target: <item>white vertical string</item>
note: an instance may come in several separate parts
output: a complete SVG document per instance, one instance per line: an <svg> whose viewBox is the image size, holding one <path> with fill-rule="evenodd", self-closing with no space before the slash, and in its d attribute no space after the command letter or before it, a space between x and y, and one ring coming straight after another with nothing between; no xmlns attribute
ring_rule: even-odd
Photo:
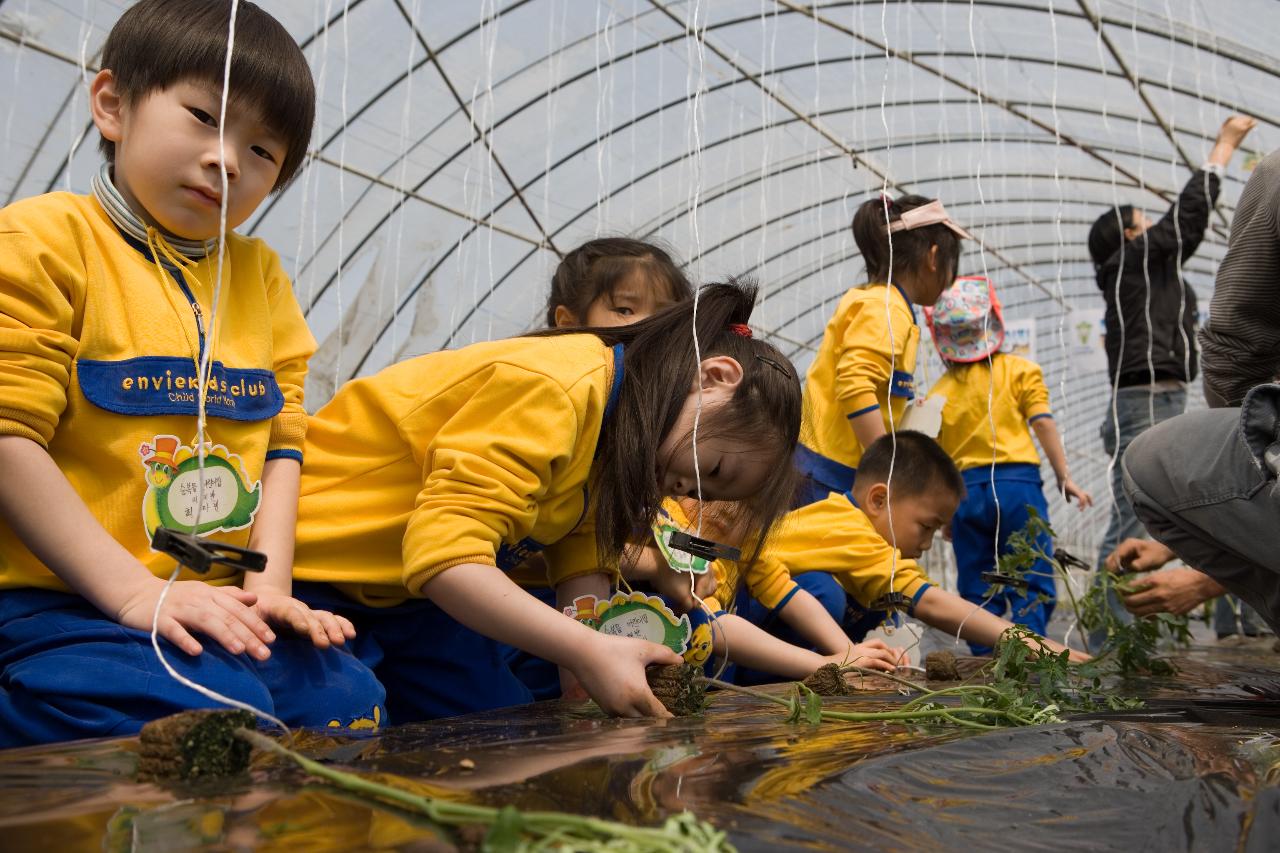
<svg viewBox="0 0 1280 853"><path fill-rule="evenodd" d="M889 341L890 374L885 401L891 445L891 455L886 485L886 510L891 542L891 560L888 592L893 593L896 576L898 549L893 524L892 501L892 481L896 458L896 435L897 427L893 412L893 371L897 365L896 346L891 309L891 300L894 284L893 277L894 243L888 199L892 169L892 141L886 113L886 100L890 70L893 60L886 24L888 0L882 0L880 19L882 42L884 46L884 68L882 74L880 98L880 118L884 137L885 167L881 190L881 207L884 216L888 251L886 283L884 305Z"/></svg>
<svg viewBox="0 0 1280 853"><path fill-rule="evenodd" d="M342 359L346 343L344 330L343 267L345 256L345 224L348 214L345 191L348 108L348 83L351 57L349 41L350 19L349 14L350 0L343 0L342 33L343 65L340 92L340 108L341 112L338 181L339 210L336 271L335 277L337 318L337 350L335 354L333 387L335 391L342 385Z"/></svg>
<svg viewBox="0 0 1280 853"><path fill-rule="evenodd" d="M10 162L12 138L12 125L18 99L15 94L19 91L20 72L23 56L26 51L28 28L27 23L30 19L30 0L25 0L23 10L19 19L23 24L17 27L18 41L14 59L11 83L11 95L9 108L6 115L4 138L4 162Z"/></svg>
<svg viewBox="0 0 1280 853"><path fill-rule="evenodd" d="M81 26L79 32L79 48L77 54L77 59L81 80L84 85L76 88L71 98L68 127L69 134L68 150L64 172L64 188L68 191L73 190L72 177L72 165L74 156L84 137L85 131L76 132L80 124L78 117L77 107L81 93L90 81L87 65L88 43L93 29L89 24L89 0L84 0L81 15Z"/></svg>
<svg viewBox="0 0 1280 853"><path fill-rule="evenodd" d="M393 361L399 351L398 335L400 299L401 266L404 244L405 221L408 217L409 196L407 190L408 142L413 103L414 58L416 50L416 41L414 34L418 27L421 0L413 0L409 13L408 44L406 52L406 63L405 94L402 108L398 152L400 160L397 184L400 189L399 197L392 203L398 205L399 214L397 223L393 263L392 284L393 289L391 335L391 351ZM378 292L381 299L382 287Z"/></svg>
<svg viewBox="0 0 1280 853"><path fill-rule="evenodd" d="M232 0L222 81L218 124L219 168L221 186L216 271L209 321L199 361L199 388L197 406L197 430L196 439L199 483L193 531L198 531L204 506L205 489L206 427L206 402L212 366L211 358L214 333L217 329L226 249L228 192L228 178L225 153L225 130L234 44L234 39L239 0ZM153 612L150 639L158 661L173 679L213 701L247 711L280 727L287 735L290 731L288 726L278 718L252 705L221 694L182 675L167 660L159 643L158 624L164 601L183 568L179 562L175 567L161 591Z"/></svg>

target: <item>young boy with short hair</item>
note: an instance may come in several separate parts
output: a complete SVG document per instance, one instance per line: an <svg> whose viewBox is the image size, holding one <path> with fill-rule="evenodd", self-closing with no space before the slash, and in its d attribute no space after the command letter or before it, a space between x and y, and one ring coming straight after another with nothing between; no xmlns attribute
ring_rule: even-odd
<svg viewBox="0 0 1280 853"><path fill-rule="evenodd" d="M307 361L316 347L277 256L263 242L229 233L297 173L310 138L315 98L310 70L298 46L279 23L249 1L239 5L224 128L218 129L231 6L230 0L143 0L125 12L109 35L90 96L106 159L89 197L57 192L17 202L0 213L0 532L0 746L132 733L149 719L211 703L169 677L149 646L153 614L174 561L148 547L156 528L169 527L264 551L267 571L244 578L221 566L200 577L187 573L170 588L157 623L169 662L190 680L274 714L292 725L344 725L381 714L383 687L353 656L329 647L353 636L350 624L291 597L293 537L306 417L301 403ZM203 432L198 428L201 359L209 361ZM220 218L225 205L226 235L218 286ZM271 624L302 636L277 639Z"/></svg>
<svg viewBox="0 0 1280 853"><path fill-rule="evenodd" d="M830 572L845 592L847 609L843 624L812 624L806 633L844 631L857 642L885 617L884 606L890 603L926 624L953 633L962 627L961 636L972 643L990 646L1013 624L931 584L915 560L931 547L934 535L950 521L965 494L965 485L953 461L934 440L919 432L902 431L876 439L863 453L852 491L835 494L788 514L758 560L764 567L753 574L759 585L775 587L786 577L811 572ZM1062 646L1048 641L1049 648L1060 651ZM1073 659L1087 657L1072 651Z"/></svg>

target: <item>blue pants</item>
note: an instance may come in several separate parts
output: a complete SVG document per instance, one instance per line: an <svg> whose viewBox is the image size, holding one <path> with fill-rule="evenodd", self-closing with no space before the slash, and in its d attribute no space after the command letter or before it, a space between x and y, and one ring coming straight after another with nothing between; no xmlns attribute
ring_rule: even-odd
<svg viewBox="0 0 1280 853"><path fill-rule="evenodd" d="M462 625L425 598L390 607L371 607L349 599L333 586L324 583L294 582L294 595L309 605L339 613L354 622L358 637L349 643L352 653L375 673L386 687L387 720L397 724L434 719L530 702L534 698L528 688L514 674L504 655L504 645Z"/></svg>
<svg viewBox="0 0 1280 853"><path fill-rule="evenodd" d="M791 505L791 509L797 509L827 498L831 492L847 492L852 489L856 475L856 469L846 466L813 451L802 444L797 444L794 455L794 464L799 476L799 484Z"/></svg>
<svg viewBox="0 0 1280 853"><path fill-rule="evenodd" d="M131 735L148 721L186 710L219 707L216 703L173 679L163 668L151 646L149 632L122 627L76 595L47 590L23 589L0 592L0 748L85 738ZM385 692L372 672L345 650L317 650L308 639L283 635L270 646L271 658L260 662L245 654L234 655L205 637L201 655L189 656L164 639L159 640L166 658L179 673L197 683L275 715L291 726L348 725L381 721Z"/></svg>
<svg viewBox="0 0 1280 853"><path fill-rule="evenodd" d="M952 539L957 563L959 592L964 599L1043 635L1056 604L1056 592L1052 566L1046 560L1037 560L1025 577L1029 585L1025 592L1009 586L987 601L990 584L981 578L982 573L996 570L996 550L1002 555L1009 552L1008 541L1010 535L1022 529L1029 519L1028 507L1033 508L1047 522L1048 511L1038 466L1013 463L995 466L993 490L991 469L987 467L970 469L963 472L968 495L952 518ZM1036 544L1047 553L1053 553L1052 539L1042 533ZM973 654L985 654L991 649L970 643ZM996 498L999 502L999 520L997 525ZM1045 596L1047 601L1037 601L1038 596Z"/></svg>

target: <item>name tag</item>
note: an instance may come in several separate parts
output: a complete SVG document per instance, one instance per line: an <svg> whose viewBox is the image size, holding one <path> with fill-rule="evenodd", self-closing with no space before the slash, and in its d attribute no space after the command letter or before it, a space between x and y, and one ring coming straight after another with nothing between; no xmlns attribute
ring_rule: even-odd
<svg viewBox="0 0 1280 853"><path fill-rule="evenodd" d="M85 397L97 407L120 414L135 416L162 415L197 415L199 388L196 365L191 358L164 356L146 356L117 361L107 361L83 359L77 361L78 380ZM213 362L209 380L205 390L205 409L208 416L240 421L259 421L273 417L283 409L284 400L273 371L263 369L228 368L220 362Z"/></svg>

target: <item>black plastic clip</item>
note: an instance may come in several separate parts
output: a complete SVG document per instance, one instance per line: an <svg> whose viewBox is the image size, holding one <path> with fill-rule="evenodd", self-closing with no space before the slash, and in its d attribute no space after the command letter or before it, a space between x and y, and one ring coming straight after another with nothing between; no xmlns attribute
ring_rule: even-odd
<svg viewBox="0 0 1280 853"><path fill-rule="evenodd" d="M705 539L699 538L683 532L676 531L671 533L669 540L670 547L707 560L725 559L736 562L742 558L740 549Z"/></svg>
<svg viewBox="0 0 1280 853"><path fill-rule="evenodd" d="M1029 586L1029 581L1025 578L1008 575L994 571L988 571L981 574L981 580L989 584L1014 587L1021 591L1027 590Z"/></svg>
<svg viewBox="0 0 1280 853"><path fill-rule="evenodd" d="M903 593L897 592L892 592L884 595L877 599L870 605L869 609L873 611L892 612L906 612L909 607L909 599Z"/></svg>
<svg viewBox="0 0 1280 853"><path fill-rule="evenodd" d="M207 573L213 565L223 565L244 571L260 572L265 570L268 558L264 553L227 544L198 538L194 535L162 527L156 530L150 545L154 550L167 554L184 566L198 573Z"/></svg>
<svg viewBox="0 0 1280 853"><path fill-rule="evenodd" d="M1079 558L1075 556L1063 549L1057 549L1054 555L1054 560L1064 568L1074 568L1087 571L1091 571L1092 567Z"/></svg>

